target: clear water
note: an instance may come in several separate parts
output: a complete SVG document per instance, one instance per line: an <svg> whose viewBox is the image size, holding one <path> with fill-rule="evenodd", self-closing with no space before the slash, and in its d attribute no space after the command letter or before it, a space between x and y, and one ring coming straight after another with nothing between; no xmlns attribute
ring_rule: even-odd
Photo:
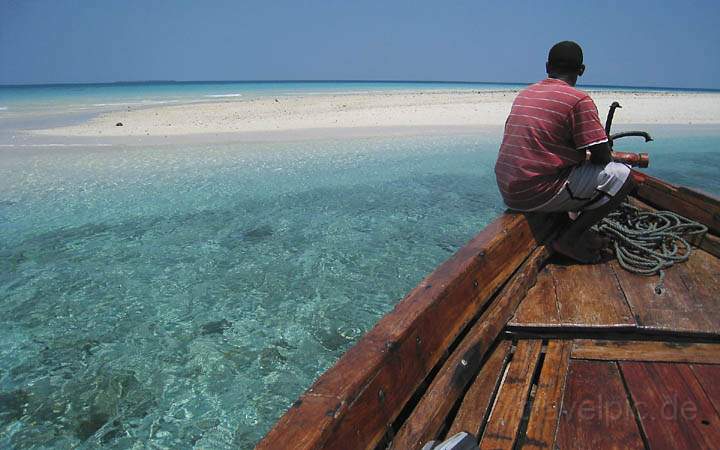
<svg viewBox="0 0 720 450"><path fill-rule="evenodd" d="M2 150L0 162L0 448L146 447L161 448L249 448L263 435L289 404L424 276L503 210L491 172L499 135L267 144L241 144L193 148L140 148L66 149L39 152ZM703 135L675 129L656 129L652 173L720 194L720 130L705 130Z"/></svg>
<svg viewBox="0 0 720 450"><path fill-rule="evenodd" d="M418 282L503 210L491 172L500 138L499 129L477 136L366 139L270 144L230 144L206 146L43 148L0 147L0 448L251 448L301 392ZM651 152L651 174L720 195L720 127L653 127L656 143L620 142L617 149Z"/></svg>
<svg viewBox="0 0 720 450"><path fill-rule="evenodd" d="M0 447L92 447L102 444L124 449L136 444L169 448L252 446L280 414L322 371L377 321L403 294L503 209L493 187L491 146L484 137L350 141L184 148L75 150L37 154L2 152L0 175L0 268Z"/></svg>

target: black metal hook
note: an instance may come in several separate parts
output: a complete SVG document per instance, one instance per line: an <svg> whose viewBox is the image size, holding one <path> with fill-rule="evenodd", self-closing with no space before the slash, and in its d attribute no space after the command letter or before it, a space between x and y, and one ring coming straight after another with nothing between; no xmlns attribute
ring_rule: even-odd
<svg viewBox="0 0 720 450"><path fill-rule="evenodd" d="M647 132L641 131L629 131L612 134L610 133L614 116L615 110L623 107L615 100L610 106L606 121L605 128L606 133L608 136L608 143L611 148L613 145L613 141L617 139L625 137L634 136L643 137L647 143L654 140Z"/></svg>

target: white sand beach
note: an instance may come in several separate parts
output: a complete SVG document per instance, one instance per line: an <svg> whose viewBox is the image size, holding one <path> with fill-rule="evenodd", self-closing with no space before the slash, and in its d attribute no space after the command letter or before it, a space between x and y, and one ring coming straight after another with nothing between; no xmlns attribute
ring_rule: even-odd
<svg viewBox="0 0 720 450"><path fill-rule="evenodd" d="M104 113L84 123L76 125L33 131L35 135L59 137L98 138L144 140L148 138L161 142L166 139L215 135L266 138L301 138L376 135L413 132L428 133L478 130L502 126L517 92L511 91L404 91L400 92L313 94L208 102L156 107L134 108ZM616 113L615 123L619 125L638 124L720 124L720 93L596 91L589 92L597 104L603 121L611 101L619 101L623 108Z"/></svg>

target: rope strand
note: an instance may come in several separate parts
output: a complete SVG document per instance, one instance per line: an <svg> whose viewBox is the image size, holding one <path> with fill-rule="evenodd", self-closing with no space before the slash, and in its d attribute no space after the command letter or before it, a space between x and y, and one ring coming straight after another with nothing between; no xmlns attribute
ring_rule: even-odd
<svg viewBox="0 0 720 450"><path fill-rule="evenodd" d="M662 293L666 269L676 263L686 261L690 256L692 248L687 239L691 236L704 234L707 230L706 226L669 211L660 211L652 212L639 209L625 202L619 209L611 213L597 225L597 231L611 238L617 259L621 267L633 273L647 276L660 275L660 281L656 288L658 294Z"/></svg>

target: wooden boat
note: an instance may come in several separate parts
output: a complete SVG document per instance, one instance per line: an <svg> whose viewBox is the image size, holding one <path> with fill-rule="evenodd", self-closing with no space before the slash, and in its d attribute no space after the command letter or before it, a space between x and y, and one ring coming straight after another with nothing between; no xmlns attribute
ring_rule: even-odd
<svg viewBox="0 0 720 450"><path fill-rule="evenodd" d="M640 186L631 200L636 206L674 211L706 225L709 229L688 261L668 269L662 293L655 292L656 278L642 277L623 270L612 260L589 266L563 262L545 245L559 220L544 216L504 213L427 277L292 405L256 448L263 449L419 449L430 440L443 439L463 429L477 437L481 449L720 448L720 210L720 199L634 172Z"/></svg>

